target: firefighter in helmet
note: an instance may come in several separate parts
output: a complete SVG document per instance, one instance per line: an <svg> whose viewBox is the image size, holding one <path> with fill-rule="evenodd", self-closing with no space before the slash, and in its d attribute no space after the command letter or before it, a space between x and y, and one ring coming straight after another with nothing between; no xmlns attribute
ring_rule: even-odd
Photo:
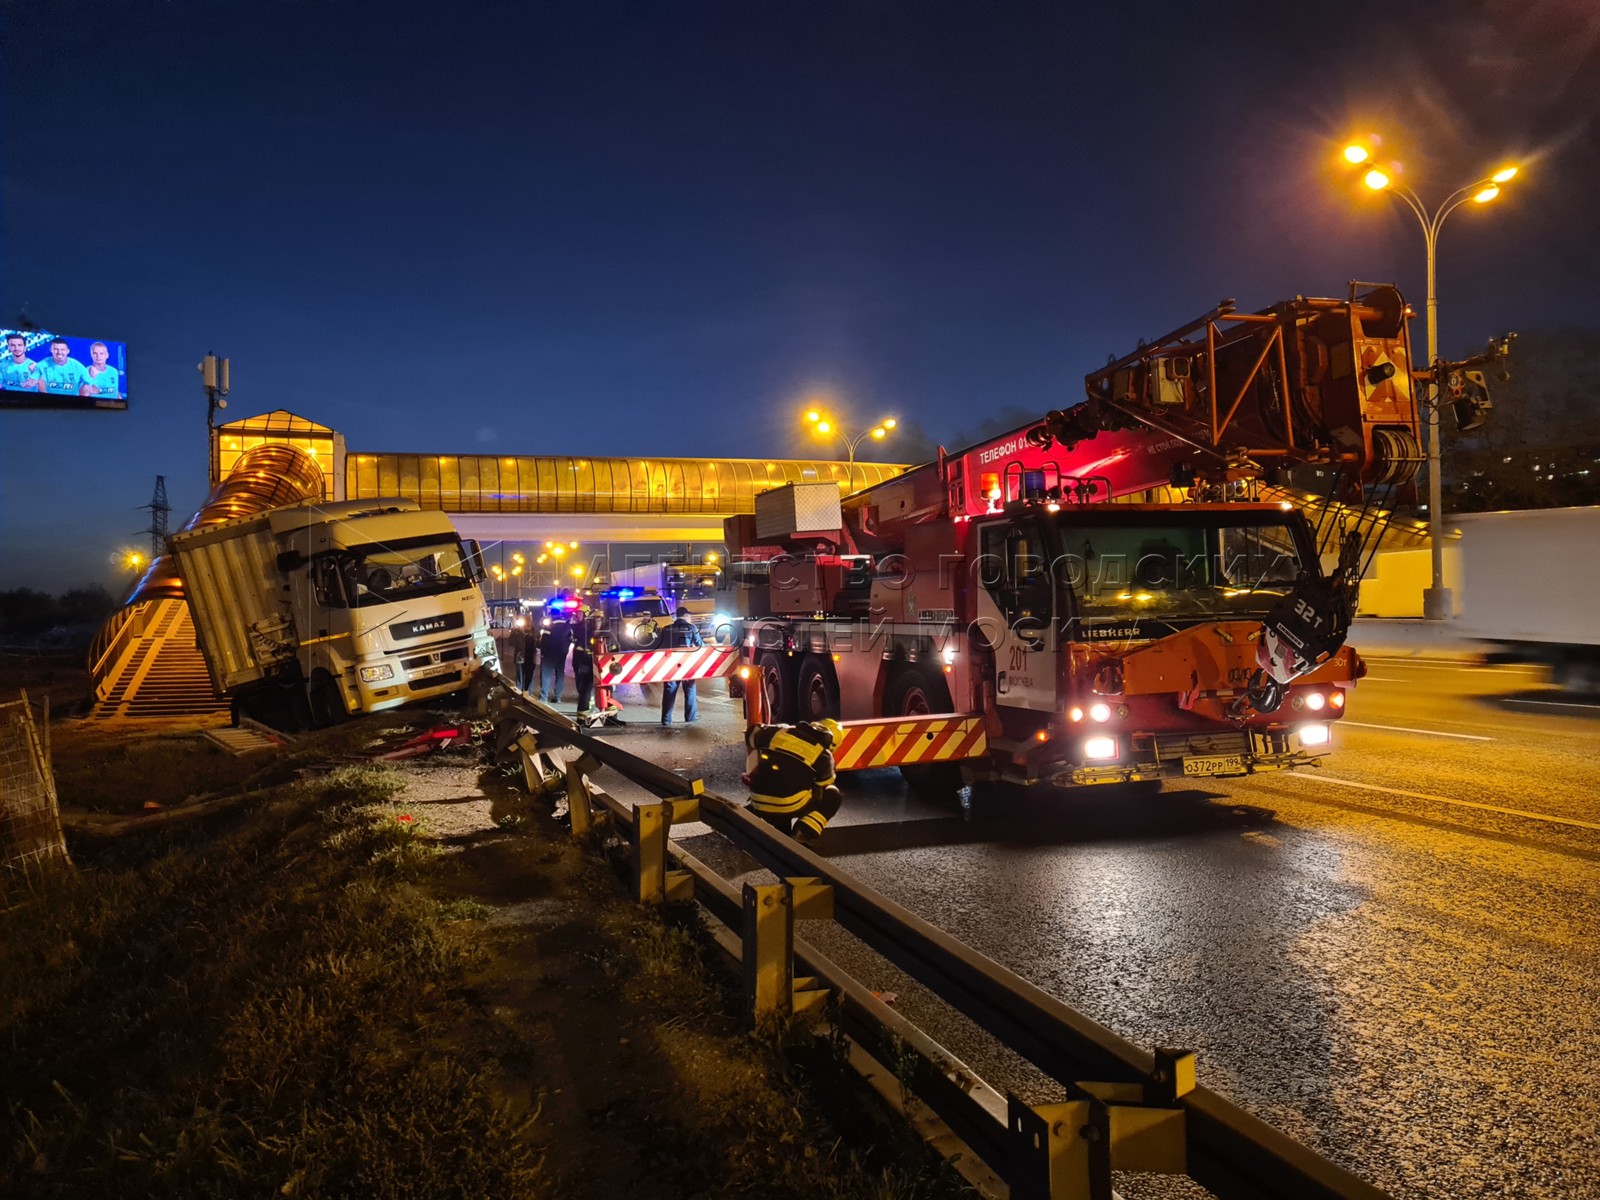
<svg viewBox="0 0 1600 1200"><path fill-rule="evenodd" d="M775 828L806 844L817 840L842 803L836 784L832 750L841 740L844 732L838 721L828 718L792 726L772 725L757 726L747 733L747 746L759 756L750 775L750 811Z"/></svg>

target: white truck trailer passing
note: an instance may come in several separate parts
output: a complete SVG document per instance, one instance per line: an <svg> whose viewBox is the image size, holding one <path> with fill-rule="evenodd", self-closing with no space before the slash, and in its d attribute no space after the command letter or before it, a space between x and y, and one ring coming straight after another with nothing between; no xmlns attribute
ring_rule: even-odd
<svg viewBox="0 0 1600 1200"><path fill-rule="evenodd" d="M1461 635L1484 643L1491 661L1541 663L1550 667L1554 683L1582 692L1600 692L1600 610L1593 599L1600 593L1600 507L1569 508L1468 514L1451 517L1460 528L1463 571Z"/></svg>

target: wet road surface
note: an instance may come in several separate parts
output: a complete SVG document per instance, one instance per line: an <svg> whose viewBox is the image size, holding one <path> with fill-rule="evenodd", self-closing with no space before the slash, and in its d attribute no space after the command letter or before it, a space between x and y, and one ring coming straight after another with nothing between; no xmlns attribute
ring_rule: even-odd
<svg viewBox="0 0 1600 1200"><path fill-rule="evenodd" d="M875 888L1121 1035L1145 1046L1187 1046L1199 1052L1200 1081L1398 1197L1600 1197L1600 1097L1592 1067L1600 1019L1600 708L1546 688L1534 670L1374 657L1322 768L1131 796L1109 789L982 798L969 815L910 797L893 771L847 776L846 803L819 852ZM870 986L899 995L898 1007L994 1083L1038 1102L1055 1098L1050 1085L890 967L831 928L802 931ZM738 710L708 687L700 726L663 731L650 720L615 732L619 744L705 779L712 791L741 796ZM693 852L732 876L761 874L702 826L677 831ZM1121 1179L1126 1196L1195 1194L1196 1190Z"/></svg>

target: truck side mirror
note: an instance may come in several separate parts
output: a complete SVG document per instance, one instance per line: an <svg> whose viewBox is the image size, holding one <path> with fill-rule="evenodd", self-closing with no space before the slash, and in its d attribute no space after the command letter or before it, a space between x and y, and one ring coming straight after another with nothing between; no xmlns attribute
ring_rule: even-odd
<svg viewBox="0 0 1600 1200"><path fill-rule="evenodd" d="M279 553L275 561L278 572L286 574L298 569L306 564L307 558L298 551L292 550Z"/></svg>

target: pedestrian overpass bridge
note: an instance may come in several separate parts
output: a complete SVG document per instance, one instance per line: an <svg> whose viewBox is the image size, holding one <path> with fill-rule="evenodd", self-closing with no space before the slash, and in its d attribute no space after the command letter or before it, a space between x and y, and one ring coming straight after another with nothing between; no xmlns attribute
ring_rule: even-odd
<svg viewBox="0 0 1600 1200"><path fill-rule="evenodd" d="M818 460L634 458L348 451L343 434L290 412L279 410L216 427L210 444L211 497L184 528L198 528L282 504L400 497L449 514L462 535L482 543L486 559L521 577L512 586L533 593L554 586L561 575L534 569L540 548L551 539L596 545L722 543L724 517L753 512L756 494L790 483L834 482L844 494L901 474L903 465ZM153 563L120 610L104 625L89 655L99 719L116 719L216 710L179 579L168 556ZM510 569L516 552L530 569Z"/></svg>
<svg viewBox="0 0 1600 1200"><path fill-rule="evenodd" d="M556 537L597 543L622 542L721 543L723 518L753 511L756 494L790 483L833 482L845 493L876 484L905 471L903 465L822 460L645 458L431 453L347 450L342 434L281 409L218 427L212 453L212 486L226 478L245 453L262 444L287 443L311 455L324 469L324 498L333 500L402 497L450 514L461 534L484 542L537 543Z"/></svg>

